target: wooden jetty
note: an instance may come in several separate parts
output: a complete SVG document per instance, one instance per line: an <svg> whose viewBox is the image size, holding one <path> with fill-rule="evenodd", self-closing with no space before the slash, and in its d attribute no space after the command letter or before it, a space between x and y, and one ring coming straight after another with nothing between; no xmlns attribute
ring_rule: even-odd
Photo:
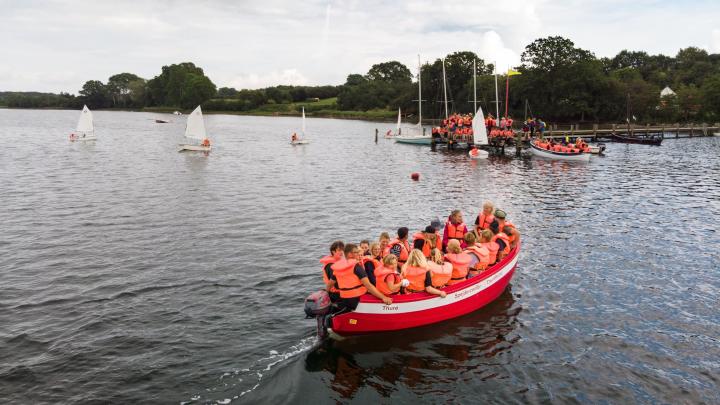
<svg viewBox="0 0 720 405"><path fill-rule="evenodd" d="M664 134L665 138L685 138L711 136L716 132L720 131L720 124L717 123L711 126L705 123L697 125L693 124L682 126L678 123L671 125L666 124L653 126L648 124L641 126L634 124L626 125L612 124L610 128L599 128L599 124L593 124L592 129L579 129L580 126L572 124L565 128L560 128L556 125L550 125L544 134L545 138L561 139L567 137L575 138L579 137L596 141L612 141L612 135L621 135L630 136L656 134Z"/></svg>

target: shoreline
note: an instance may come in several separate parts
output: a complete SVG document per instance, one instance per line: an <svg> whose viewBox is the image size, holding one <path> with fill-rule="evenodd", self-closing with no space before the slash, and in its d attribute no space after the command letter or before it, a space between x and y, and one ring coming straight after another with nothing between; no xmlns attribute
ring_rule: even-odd
<svg viewBox="0 0 720 405"><path fill-rule="evenodd" d="M351 120L362 120L376 122L394 122L394 117L380 117L376 115L372 115L362 111L347 113L349 112L340 112L336 113L328 112L306 112L306 117ZM300 117L302 113L284 112L242 111L203 110L203 114L208 115L234 115L247 116L270 117ZM179 111L186 115L193 111L169 107L146 107L141 109L127 108L107 108L93 109L93 111L113 111L136 112L171 114L175 111ZM59 107L20 108L0 106L0 109L11 110L63 110L74 111L74 109Z"/></svg>

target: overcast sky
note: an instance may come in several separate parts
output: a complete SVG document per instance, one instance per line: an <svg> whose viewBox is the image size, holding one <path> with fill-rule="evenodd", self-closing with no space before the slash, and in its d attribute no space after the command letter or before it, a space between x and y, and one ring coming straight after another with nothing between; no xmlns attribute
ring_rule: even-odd
<svg viewBox="0 0 720 405"><path fill-rule="evenodd" d="M218 87L257 88L280 84L311 85L342 84L349 73L365 73L375 63L396 59L416 71L418 53L425 62L459 50L472 50L488 62L496 61L501 69L518 64L524 47L537 38L558 35L571 39L577 46L594 52L598 57L613 56L623 49L638 50L674 56L681 47L696 46L715 53L720 52L720 0L670 0L514 0L438 1L316 0L294 1L264 0L158 0L128 1L0 0L0 91L26 90L76 93L87 80L107 80L113 73L130 72L149 79L157 75L163 65L191 61L200 66Z"/></svg>

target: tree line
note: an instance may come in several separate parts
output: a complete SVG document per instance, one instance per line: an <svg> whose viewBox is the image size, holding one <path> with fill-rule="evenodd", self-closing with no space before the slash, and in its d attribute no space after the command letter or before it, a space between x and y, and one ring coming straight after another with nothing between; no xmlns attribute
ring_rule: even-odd
<svg viewBox="0 0 720 405"><path fill-rule="evenodd" d="M522 74L510 78L509 112L515 118L524 117L527 108L528 114L556 122L616 122L631 119L642 122L720 121L720 56L695 47L682 48L674 57L624 50L611 58L598 58L590 51L579 48L569 39L557 36L538 39L525 47L519 66L513 68ZM332 108L343 111L394 110L400 108L407 116L417 116L418 110L417 67L409 68L395 60L374 64L366 74L350 74L343 85L335 86L276 86L253 90L222 87L218 89L200 68L189 62L163 66L159 75L148 81L132 73L122 73L111 76L106 83L96 80L87 81L76 96L68 93L0 92L0 104L21 108L42 108L47 107L78 108L85 104L92 108L124 108L167 107L189 109L200 103L208 111L248 111L275 104L301 103L310 100L338 97ZM444 59L450 112L466 113L473 111L473 76L477 81L477 100L486 112L495 112L495 67L471 52L465 51L452 53L441 59L423 63L421 69L423 118L443 118L445 113L442 73ZM505 74L498 76L499 86L498 109L502 112L505 106ZM674 92L661 98L661 90L669 86Z"/></svg>

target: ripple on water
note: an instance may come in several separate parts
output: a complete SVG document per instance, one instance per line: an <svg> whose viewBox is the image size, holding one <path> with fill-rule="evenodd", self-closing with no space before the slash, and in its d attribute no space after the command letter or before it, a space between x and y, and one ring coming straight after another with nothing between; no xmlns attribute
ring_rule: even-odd
<svg viewBox="0 0 720 405"><path fill-rule="evenodd" d="M176 153L185 119L171 116L169 125L155 125L156 113L96 112L97 143L68 144L65 133L77 123L75 111L0 111L0 130L9 146L0 151L1 206L0 267L0 388L7 402L192 402L196 403L401 402L656 402L717 403L720 320L715 310L720 286L720 238L716 220L720 215L720 138L666 140L661 147L609 144L607 155L581 165L524 158L491 157L487 162L468 161L465 155L373 140L376 122L308 119L310 146L289 147L286 134L298 125L298 119L210 115L205 121L217 147L209 156ZM458 207L471 222L486 198L505 209L523 233L524 248L511 288L487 308L458 319L414 330L319 345L314 336L314 320L303 320L302 298L321 285L318 261L332 240L359 241L407 225L414 231ZM418 183L407 178L414 171L422 173Z"/></svg>

